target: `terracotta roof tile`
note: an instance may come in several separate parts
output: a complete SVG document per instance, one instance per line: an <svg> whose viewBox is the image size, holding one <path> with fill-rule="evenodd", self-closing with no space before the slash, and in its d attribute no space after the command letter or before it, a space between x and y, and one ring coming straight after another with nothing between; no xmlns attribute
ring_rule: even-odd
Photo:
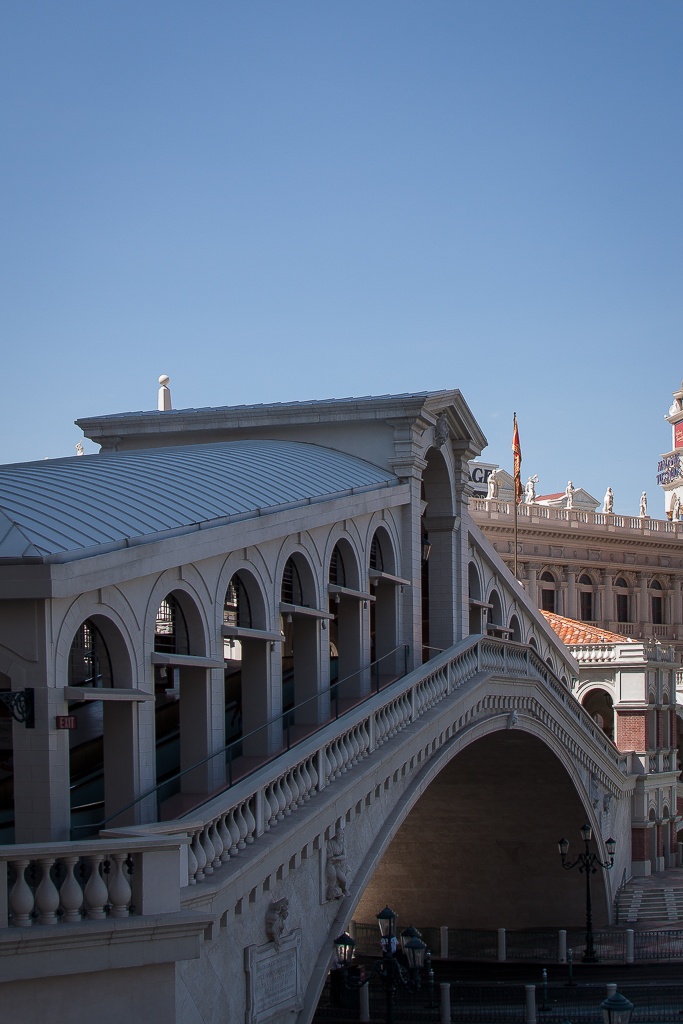
<svg viewBox="0 0 683 1024"><path fill-rule="evenodd" d="M592 625L588 623L578 621L546 611L541 611L548 623L565 645L601 644L634 643L633 639Z"/></svg>

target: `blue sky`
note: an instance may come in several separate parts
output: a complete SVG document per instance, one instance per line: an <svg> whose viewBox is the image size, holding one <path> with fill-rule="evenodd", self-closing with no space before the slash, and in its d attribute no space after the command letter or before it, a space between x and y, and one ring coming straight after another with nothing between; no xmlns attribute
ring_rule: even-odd
<svg viewBox="0 0 683 1024"><path fill-rule="evenodd" d="M3 373L0 462L68 456L81 436L72 421L80 416L155 408L158 374L170 374L174 406L181 408L459 387L490 442L483 458L509 466L512 411L519 415L524 474L539 473L541 493L563 489L568 477L600 498L610 483L617 511L637 513L640 491L648 489L651 514L663 514L654 479L658 455L670 449L670 428L662 418L683 376L682 72L683 4L678 0L267 0L229 2L23 0L0 11L1 252L0 319Z"/></svg>

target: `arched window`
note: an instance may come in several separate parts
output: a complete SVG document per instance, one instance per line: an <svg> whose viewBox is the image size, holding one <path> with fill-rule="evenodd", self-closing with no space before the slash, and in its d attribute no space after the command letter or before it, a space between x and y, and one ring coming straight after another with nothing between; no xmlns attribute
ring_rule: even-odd
<svg viewBox="0 0 683 1024"><path fill-rule="evenodd" d="M541 575L540 579L541 583L541 601L540 608L544 611L555 613L556 609L556 589L555 578L549 571L545 571Z"/></svg>
<svg viewBox="0 0 683 1024"><path fill-rule="evenodd" d="M654 625L660 625L664 623L663 590L661 583L655 579L650 583L651 615L651 620Z"/></svg>
<svg viewBox="0 0 683 1024"><path fill-rule="evenodd" d="M580 619L583 621L593 621L595 617L593 582L590 576L585 573L579 577L579 607Z"/></svg>
<svg viewBox="0 0 683 1024"><path fill-rule="evenodd" d="M623 577L619 577L614 584L614 589L616 609L616 616L617 622L624 623L630 622L630 611L629 588L627 582Z"/></svg>
<svg viewBox="0 0 683 1024"><path fill-rule="evenodd" d="M343 557L338 544L334 548L330 562L330 568L329 581L331 584L344 587L347 586L345 569Z"/></svg>
<svg viewBox="0 0 683 1024"><path fill-rule="evenodd" d="M107 687L114 686L110 655L101 633L92 620L86 619L77 631L71 646L69 657L69 686Z"/></svg>

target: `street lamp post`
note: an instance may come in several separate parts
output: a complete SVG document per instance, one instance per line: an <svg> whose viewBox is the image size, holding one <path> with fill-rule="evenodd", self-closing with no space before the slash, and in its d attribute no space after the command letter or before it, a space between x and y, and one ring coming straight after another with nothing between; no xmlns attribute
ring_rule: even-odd
<svg viewBox="0 0 683 1024"><path fill-rule="evenodd" d="M567 857L569 846L569 840L561 839L558 843L563 868L569 870L577 866L586 875L586 947L583 959L584 963L597 963L598 959L594 948L590 881L591 875L596 872L598 867L611 869L614 861L616 842L611 838L607 839L605 843L609 859L605 862L601 861L597 855L589 849L592 836L592 827L586 823L580 830L585 846L585 850L579 854L575 860L568 862Z"/></svg>
<svg viewBox="0 0 683 1024"><path fill-rule="evenodd" d="M389 907L385 907L377 916L380 931L383 954L382 959L374 963L369 973L363 978L350 977L348 971L352 961L355 945L353 938L345 932L334 941L337 958L344 973L344 981L347 988L358 988L368 984L375 977L380 978L384 985L386 1004L386 1024L393 1024L393 1006L395 993L399 987L414 992L420 988L420 971L424 964L426 946L415 929L407 929L402 935L403 951L408 963L408 971L399 963L395 956L398 946L398 941L395 930L397 916Z"/></svg>

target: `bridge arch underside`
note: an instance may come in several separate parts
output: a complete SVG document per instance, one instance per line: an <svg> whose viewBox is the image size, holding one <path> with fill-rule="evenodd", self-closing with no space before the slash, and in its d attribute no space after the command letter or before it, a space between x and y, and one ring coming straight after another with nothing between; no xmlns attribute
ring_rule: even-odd
<svg viewBox="0 0 683 1024"><path fill-rule="evenodd" d="M433 780L406 817L379 862L352 916L357 922L374 923L377 912L388 903L397 914L399 930L413 923L417 927L488 928L581 927L585 921L585 876L577 870L563 871L556 842L564 835L571 840L570 855L578 853L579 829L588 816L566 768L542 740L521 730L503 730L482 737L458 753ZM591 879L594 924L599 927L609 921L604 877L599 870Z"/></svg>

